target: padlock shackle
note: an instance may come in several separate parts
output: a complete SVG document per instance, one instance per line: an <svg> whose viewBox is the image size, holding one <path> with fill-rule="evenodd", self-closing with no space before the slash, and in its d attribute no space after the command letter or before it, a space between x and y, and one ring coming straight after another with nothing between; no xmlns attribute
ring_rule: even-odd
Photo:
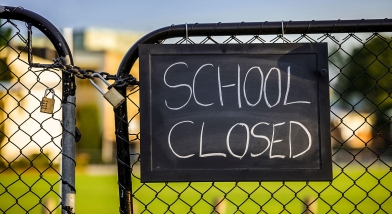
<svg viewBox="0 0 392 214"><path fill-rule="evenodd" d="M52 92L52 99L54 99L55 92L53 88L48 88L46 89L45 90L44 97L47 97L45 96L49 95L50 92L51 94ZM49 92L49 93L48 93L47 92L49 89Z"/></svg>
<svg viewBox="0 0 392 214"><path fill-rule="evenodd" d="M100 78L109 88L110 84L98 73L94 73L90 76L95 77L97 77ZM99 88L97 84L94 83L93 79L89 79L93 86L103 95L106 93L101 89Z"/></svg>
<svg viewBox="0 0 392 214"><path fill-rule="evenodd" d="M102 77L103 76L98 73L94 73L90 76L95 77L96 77L96 76L100 78L107 86L110 86L110 84Z"/></svg>

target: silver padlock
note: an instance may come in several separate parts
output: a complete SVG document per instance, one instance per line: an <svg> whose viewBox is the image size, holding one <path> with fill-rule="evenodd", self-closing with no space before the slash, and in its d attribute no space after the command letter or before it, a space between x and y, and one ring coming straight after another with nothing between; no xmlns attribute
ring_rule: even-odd
<svg viewBox="0 0 392 214"><path fill-rule="evenodd" d="M53 114L54 110L54 105L55 101L54 97L55 93L53 89L49 88L48 88L45 90L44 97L42 98L40 111L43 113ZM52 98L49 98L45 96L50 95L48 94L52 93ZM49 93L46 92L49 90Z"/></svg>
<svg viewBox="0 0 392 214"><path fill-rule="evenodd" d="M90 81L92 84L104 97L114 108L116 108L122 104L125 100L125 98L113 87L110 88L106 93L97 86L91 78ZM94 73L93 72L92 77L99 77L107 86L111 86L110 85L99 73Z"/></svg>

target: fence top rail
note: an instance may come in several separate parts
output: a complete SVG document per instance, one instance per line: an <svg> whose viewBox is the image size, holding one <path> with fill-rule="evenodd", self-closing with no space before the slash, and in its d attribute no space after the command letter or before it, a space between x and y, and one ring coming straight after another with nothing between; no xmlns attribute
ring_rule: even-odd
<svg viewBox="0 0 392 214"><path fill-rule="evenodd" d="M60 57L64 57L66 61L65 64L73 64L73 60L70 49L64 38L61 33L53 24L43 17L33 12L20 7L4 6L0 5L0 19L6 19L22 21L26 23L30 23L30 24L38 29L51 41L54 46Z"/></svg>
<svg viewBox="0 0 392 214"><path fill-rule="evenodd" d="M285 34L310 34L333 33L353 33L376 32L388 32L392 31L392 19L385 18L383 19L339 20L311 21L299 21L261 22L219 23L200 23L173 25L158 29L147 34L136 42L128 51L125 55L118 69L117 76L128 75L133 65L138 58L138 48L139 44L146 44L157 43L157 41L178 37L185 37L186 33L189 36L219 36L242 35L261 35L282 34L282 28Z"/></svg>

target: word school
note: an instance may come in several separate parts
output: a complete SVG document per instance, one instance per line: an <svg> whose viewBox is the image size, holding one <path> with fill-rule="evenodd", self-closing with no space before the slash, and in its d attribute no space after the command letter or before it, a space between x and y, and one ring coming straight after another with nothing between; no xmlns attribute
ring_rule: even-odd
<svg viewBox="0 0 392 214"><path fill-rule="evenodd" d="M263 148L260 148L260 152L256 154L249 152L251 157L255 158L266 153L270 159L275 158L296 158L305 154L312 147L312 138L310 132L305 125L297 121L289 120L286 122L280 122L272 124L265 122L260 122L251 127L246 124L239 121L233 124L230 129L225 130L226 135L226 139L221 142L225 144L227 151L210 153L203 152L203 139L205 123L204 121L200 127L195 125L194 121L190 120L182 120L172 126L167 136L167 144L173 154L178 158L190 158L196 155L201 158L217 156L225 157L229 154L235 158L242 159L248 152L250 137L261 139L265 141ZM281 79L282 73L279 68L273 67L269 69L265 76L261 68L257 66L252 67L247 70L242 82L240 77L241 71L240 65L238 65L237 76L237 83L222 85L221 80L222 77L220 67L209 63L201 65L198 69L194 71L192 84L170 84L171 80L167 77L172 69L188 69L187 63L183 62L176 62L167 67L162 78L165 84L168 88L176 89L174 88L190 91L183 104L176 106L165 100L165 106L172 111L177 111L186 107L192 100L200 107L208 107L216 104L224 106L224 93L222 89L230 87L236 87L237 95L238 109L242 108L241 95L248 106L254 107L261 102L263 97L266 105L271 109L281 103L282 91L282 83ZM197 77L206 67L211 67L216 68L217 81L219 98L219 103L203 103L199 98L195 89L197 84ZM189 154L180 154L173 146L172 133L176 132L176 128L183 126L190 126L192 123L192 128L196 128L200 130L200 136L190 136L191 139L198 139L199 143L199 150ZM277 139L275 133L280 126L285 126L289 126L288 140L287 147L289 151L288 155L276 154L273 150L273 145L282 142L282 139ZM248 81L248 77L251 72L255 72L260 75L259 89L258 94L258 98L256 102L249 102L246 87ZM291 131L293 126L300 127L303 131L304 137L307 141L303 151L293 154L292 147L293 143L291 139L292 133ZM287 68L287 76L286 89L282 105L303 104L310 104L310 101L303 100L299 100L288 102L290 91L290 65ZM267 84L272 84L277 85L278 95L276 101L270 101L267 91ZM270 127L273 129L271 137L255 133L255 128L259 126ZM235 131L235 134L246 136L245 142L231 142L230 140ZM244 145L244 150L239 154L232 150L232 145L236 143ZM273 82L269 77L274 71L277 76L277 82Z"/></svg>

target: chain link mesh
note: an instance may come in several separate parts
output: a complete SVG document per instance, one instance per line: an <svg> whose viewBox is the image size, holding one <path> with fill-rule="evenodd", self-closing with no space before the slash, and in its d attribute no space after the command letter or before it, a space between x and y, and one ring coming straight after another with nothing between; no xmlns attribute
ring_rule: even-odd
<svg viewBox="0 0 392 214"><path fill-rule="evenodd" d="M323 34L268 35L216 37L212 36L170 39L160 42L172 44L273 43L327 42L329 51L331 136L333 160L333 182L194 182L140 183L140 161L142 160L137 148L140 140L139 120L139 95L138 86L133 86L128 95L129 140L131 155L130 170L131 174L133 213L392 213L392 131L391 121L392 109L392 52L391 33L353 33L337 34L327 33Z"/></svg>
<svg viewBox="0 0 392 214"><path fill-rule="evenodd" d="M141 158L137 148L140 139L139 122L139 95L138 86L133 86L127 96L130 140L131 164L129 168L132 176L132 197L134 213L328 213L392 213L392 186L391 182L392 156L391 116L392 112L392 88L390 83L392 79L392 55L391 34L367 33L334 34L325 33L320 35L313 34L289 35L256 35L251 37L236 35L225 37L200 37L169 39L163 42L172 44L267 43L328 42L329 48L331 131L334 176L332 182L222 182L140 183L140 164ZM44 68L31 68L28 62L28 44L23 22L6 20L1 23L0 30L0 211L4 213L23 213L60 212L61 206L60 185L62 181L59 166L62 151L60 143L62 135L61 119L61 81L60 70L52 67ZM54 90L55 107L53 115L40 113L41 100L47 88ZM36 57L35 62L51 64L43 59Z"/></svg>
<svg viewBox="0 0 392 214"><path fill-rule="evenodd" d="M0 31L0 213L61 213L61 173L59 168L61 160L62 117L61 98L62 90L61 79L61 70L54 68L32 68L28 62L28 47L27 24L23 22L10 20L1 20ZM53 115L40 112L41 102L47 88L54 92L46 97L55 100ZM51 63L47 59L35 56L34 61L42 63Z"/></svg>

